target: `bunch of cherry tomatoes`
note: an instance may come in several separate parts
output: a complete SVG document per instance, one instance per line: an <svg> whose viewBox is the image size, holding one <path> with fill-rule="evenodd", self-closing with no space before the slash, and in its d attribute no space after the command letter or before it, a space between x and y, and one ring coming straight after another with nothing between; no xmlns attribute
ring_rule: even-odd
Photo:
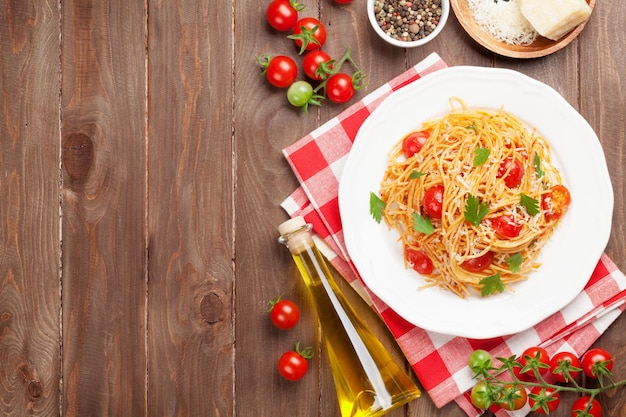
<svg viewBox="0 0 626 417"><path fill-rule="evenodd" d="M299 13L304 9L303 5L298 3L294 0L272 0L266 8L266 20L271 27L280 32L291 32L288 38L292 39L299 50L299 55L303 57L302 62L302 68L308 80L297 80L299 69L294 59L286 55L275 55L265 54L261 57L257 57L257 62L262 68L262 73L270 84L279 88L287 88L287 99L293 106L301 108L306 112L309 105L319 106L325 98L339 104L349 101L354 95L356 90L364 88L364 76L350 56L350 48L345 53L340 60L335 60L322 49L326 41L327 34L325 26L315 17L299 17ZM353 66L353 73L341 72L342 65L347 62ZM349 3L353 0L334 0L338 3ZM316 84L315 88L312 83Z"/></svg>
<svg viewBox="0 0 626 417"><path fill-rule="evenodd" d="M595 397L600 393L626 385L626 381L616 382L612 380L613 356L602 348L589 349L580 360L576 354L565 351L559 352L550 357L544 348L534 346L525 350L519 358L497 358L502 363L495 368L491 353L481 349L475 350L470 356L468 364L478 381L471 391L470 398L473 405L480 409L499 407L508 410L519 410L528 403L532 411L541 414L550 414L560 406L560 392L572 391L581 394L571 407L571 417L602 417L602 406ZM592 379L597 379L599 388L587 388L579 384L579 377L581 373ZM501 372L509 372L510 380L501 377ZM555 383L547 382L554 379Z"/></svg>

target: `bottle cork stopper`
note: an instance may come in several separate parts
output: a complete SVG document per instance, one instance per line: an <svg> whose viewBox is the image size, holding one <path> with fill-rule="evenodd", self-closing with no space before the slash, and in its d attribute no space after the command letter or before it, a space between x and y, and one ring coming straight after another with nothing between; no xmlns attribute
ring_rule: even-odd
<svg viewBox="0 0 626 417"><path fill-rule="evenodd" d="M295 231L301 228L307 224L305 220L302 216L298 216L284 222L278 226L278 231L281 236L283 236L287 234Z"/></svg>

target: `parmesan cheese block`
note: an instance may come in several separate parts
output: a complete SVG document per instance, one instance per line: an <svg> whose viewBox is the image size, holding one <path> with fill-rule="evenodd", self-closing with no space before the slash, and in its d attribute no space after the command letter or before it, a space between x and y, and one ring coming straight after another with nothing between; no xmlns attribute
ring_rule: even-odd
<svg viewBox="0 0 626 417"><path fill-rule="evenodd" d="M540 35L553 40L557 40L588 18L591 13L591 9L585 0L519 0L520 11Z"/></svg>

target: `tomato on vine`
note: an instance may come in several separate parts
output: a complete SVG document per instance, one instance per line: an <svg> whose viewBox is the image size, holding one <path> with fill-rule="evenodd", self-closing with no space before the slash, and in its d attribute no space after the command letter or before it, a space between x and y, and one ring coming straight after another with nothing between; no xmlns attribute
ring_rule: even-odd
<svg viewBox="0 0 626 417"><path fill-rule="evenodd" d="M281 31L288 31L294 27L298 19L298 12L304 9L304 5L298 3L294 0L272 0L266 8L266 19L269 25L275 29Z"/></svg>
<svg viewBox="0 0 626 417"><path fill-rule="evenodd" d="M336 73L328 78L326 86L326 92L328 99L335 103L341 104L347 102L354 96L355 90L352 82L352 78L350 75L343 73Z"/></svg>
<svg viewBox="0 0 626 417"><path fill-rule="evenodd" d="M328 54L320 49L316 49L306 53L304 56L302 66L306 76L313 80L322 80L327 78L330 73L331 75L334 61Z"/></svg>
<svg viewBox="0 0 626 417"><path fill-rule="evenodd" d="M298 71L298 67L293 59L287 56L279 55L271 58L269 54L265 54L262 58L257 57L257 62L263 69L261 75L265 75L269 83L278 88L284 88L290 86L296 79Z"/></svg>
<svg viewBox="0 0 626 417"><path fill-rule="evenodd" d="M582 396L577 399L573 404L571 410L571 417L602 417L603 412L600 403L595 399L593 399L589 396Z"/></svg>
<svg viewBox="0 0 626 417"><path fill-rule="evenodd" d="M554 354L550 360L550 369L557 382L567 382L578 379L581 369L581 363L577 356L571 352L564 351Z"/></svg>
<svg viewBox="0 0 626 417"><path fill-rule="evenodd" d="M278 370L281 376L290 381L296 381L304 377L308 371L308 360L313 356L312 347L307 347L301 350L299 342L295 346L294 350L283 353L279 359L278 364Z"/></svg>
<svg viewBox="0 0 626 417"><path fill-rule="evenodd" d="M502 408L509 411L518 410L522 408L526 404L528 399L528 395L524 387L520 385L507 384L504 388L501 398L498 400L497 404Z"/></svg>
<svg viewBox="0 0 626 417"><path fill-rule="evenodd" d="M298 306L292 301L283 299L279 298L270 302L270 310L269 308L270 319L273 325L279 329L284 330L293 328L298 322L300 318L300 311Z"/></svg>
<svg viewBox="0 0 626 417"><path fill-rule="evenodd" d="M296 81L288 88L287 95L288 100L293 106L302 108L304 112L307 112L309 105L315 105L319 106L321 103L320 101L323 97L314 93L313 87L307 81Z"/></svg>
<svg viewBox="0 0 626 417"><path fill-rule="evenodd" d="M529 400L528 401L531 409L539 414L549 414L555 411L558 407L560 403L560 395L554 388L548 387L534 386L528 395Z"/></svg>
<svg viewBox="0 0 626 417"><path fill-rule="evenodd" d="M610 374L613 367L613 358L611 354L605 350L600 348L594 348L587 351L583 356L581 362L583 372L589 377L599 379Z"/></svg>
<svg viewBox="0 0 626 417"><path fill-rule="evenodd" d="M470 394L470 398L471 402L476 408L484 410L488 408L492 404L489 395L489 390L487 382L483 380L481 380L473 386Z"/></svg>
<svg viewBox="0 0 626 417"><path fill-rule="evenodd" d="M528 377L532 378L536 377L534 370L535 369L541 374L545 373L546 371L550 369L550 358L547 352L544 348L535 346L525 349L518 362L523 366L520 372Z"/></svg>
<svg viewBox="0 0 626 417"><path fill-rule="evenodd" d="M288 36L288 38L293 39L297 47L300 48L299 54L305 53L303 52L321 48L326 41L327 34L324 26L318 19L311 17L305 17L297 21L293 30L293 34Z"/></svg>

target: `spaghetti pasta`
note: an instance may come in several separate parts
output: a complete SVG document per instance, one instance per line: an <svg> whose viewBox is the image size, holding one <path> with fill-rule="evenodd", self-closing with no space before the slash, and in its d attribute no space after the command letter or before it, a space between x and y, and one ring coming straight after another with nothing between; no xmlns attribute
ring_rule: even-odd
<svg viewBox="0 0 626 417"><path fill-rule="evenodd" d="M496 111L469 108L458 98L450 98L451 111L443 117L425 122L419 131L409 133L390 150L388 167L381 182L380 197L385 204L383 218L390 229L396 230L404 249L405 266L415 268L426 280L426 286L436 286L449 290L462 297L472 294L471 288L484 295L493 292L493 282L499 292L514 282L527 278L527 274L540 266L537 257L569 203L569 193L562 183L561 175L553 163L549 145L546 140L503 109ZM555 193L555 187L560 187L561 193Z"/></svg>

